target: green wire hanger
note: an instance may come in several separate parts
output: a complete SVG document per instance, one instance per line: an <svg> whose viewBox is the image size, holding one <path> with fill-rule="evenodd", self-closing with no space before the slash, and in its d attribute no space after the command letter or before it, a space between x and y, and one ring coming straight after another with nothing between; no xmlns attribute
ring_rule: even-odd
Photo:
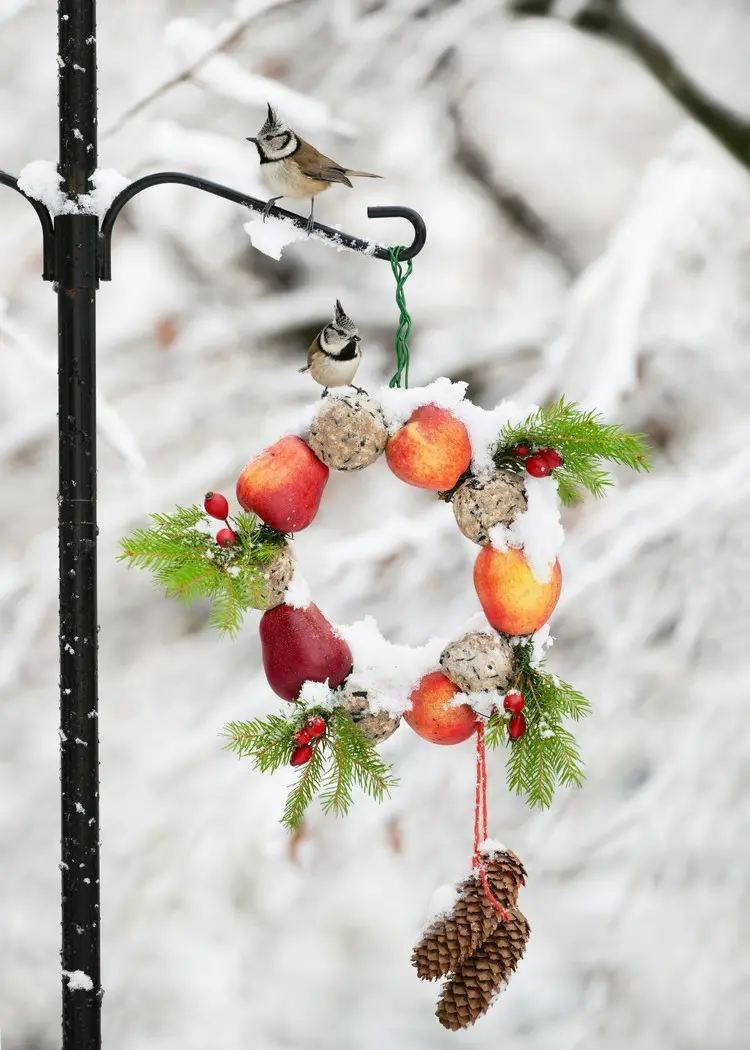
<svg viewBox="0 0 750 1050"><path fill-rule="evenodd" d="M410 353L408 341L411 331L412 321L406 305L404 286L413 269L413 264L410 258L407 263L405 273L403 265L399 260L399 254L403 249L399 247L389 247L389 255L392 269L396 282L396 301L399 308L399 322L395 338L395 350L397 362L397 369L389 384L390 387L399 387L408 388L409 382L409 373Z"/></svg>

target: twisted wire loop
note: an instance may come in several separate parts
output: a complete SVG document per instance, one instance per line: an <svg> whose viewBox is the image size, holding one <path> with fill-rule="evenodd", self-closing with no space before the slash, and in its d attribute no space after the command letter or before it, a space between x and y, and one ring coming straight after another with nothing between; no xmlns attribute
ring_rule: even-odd
<svg viewBox="0 0 750 1050"><path fill-rule="evenodd" d="M388 248L392 270L396 281L396 302L399 309L399 322L395 338L395 349L397 364L397 369L389 384L390 388L399 387L409 388L409 375L410 353L408 342L412 325L412 320L406 305L404 286L413 269L413 262L409 258L405 272L399 257L404 250L402 246Z"/></svg>

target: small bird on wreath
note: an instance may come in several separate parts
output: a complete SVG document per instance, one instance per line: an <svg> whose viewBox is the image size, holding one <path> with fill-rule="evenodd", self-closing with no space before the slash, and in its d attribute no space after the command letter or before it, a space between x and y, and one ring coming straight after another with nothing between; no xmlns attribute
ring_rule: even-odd
<svg viewBox="0 0 750 1050"><path fill-rule="evenodd" d="M341 302L337 299L333 320L320 331L308 349L307 364L298 371L308 372L316 382L325 388L322 396L326 395L329 387L351 386L362 357L361 340L356 326L344 311Z"/></svg>
<svg viewBox="0 0 750 1050"><path fill-rule="evenodd" d="M261 179L274 195L267 203L263 214L265 219L276 201L286 198L310 199L311 206L308 221L308 233L313 229L314 198L333 184L342 184L352 188L350 177L381 178L379 175L345 168L320 152L290 129L268 103L268 116L257 136L246 139L255 144L259 154Z"/></svg>

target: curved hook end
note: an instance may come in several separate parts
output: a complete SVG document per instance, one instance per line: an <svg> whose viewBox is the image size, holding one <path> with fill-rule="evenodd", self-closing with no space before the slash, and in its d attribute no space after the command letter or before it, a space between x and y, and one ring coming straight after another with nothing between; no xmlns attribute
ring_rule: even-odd
<svg viewBox="0 0 750 1050"><path fill-rule="evenodd" d="M426 242L427 231L425 223L421 216L414 209L400 206L371 206L367 208L367 218L403 218L411 224L413 229L413 238L411 244L401 249L399 256L399 261L406 261L415 257L423 248Z"/></svg>

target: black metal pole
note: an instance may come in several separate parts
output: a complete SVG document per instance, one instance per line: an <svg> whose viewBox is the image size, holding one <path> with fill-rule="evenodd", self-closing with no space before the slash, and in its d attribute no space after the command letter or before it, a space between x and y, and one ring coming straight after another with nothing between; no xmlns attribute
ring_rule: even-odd
<svg viewBox="0 0 750 1050"><path fill-rule="evenodd" d="M27 197L43 225L43 279L55 282L58 301L60 661L61 817L62 831L62 1050L101 1050L99 835L97 552L96 485L96 356L95 297L99 279L111 279L110 247L113 225L122 207L140 190L162 183L182 183L225 198L257 212L265 211L265 203L231 189L184 173L162 172L138 180L116 197L99 230L98 216L80 213L55 216L54 223L42 202ZM96 0L58 0L60 157L58 167L66 194L73 200L90 191L89 180L97 165ZM412 226L412 243L401 249L400 259L411 259L423 249L427 235L423 219L412 208L381 206L367 208L369 218L405 218ZM314 235L337 246L386 261L391 257L388 248L315 223ZM271 212L296 226L307 227L307 220L274 207ZM0 170L0 183L26 196L14 177Z"/></svg>
<svg viewBox="0 0 750 1050"><path fill-rule="evenodd" d="M95 296L97 285L97 216L73 214L55 217L55 245L58 309L59 425L60 705L62 840L62 1050L99 1050L101 1043L98 715L97 677L96 488ZM66 194L72 198L90 191L89 178L97 166L96 0L59 0L59 168Z"/></svg>

